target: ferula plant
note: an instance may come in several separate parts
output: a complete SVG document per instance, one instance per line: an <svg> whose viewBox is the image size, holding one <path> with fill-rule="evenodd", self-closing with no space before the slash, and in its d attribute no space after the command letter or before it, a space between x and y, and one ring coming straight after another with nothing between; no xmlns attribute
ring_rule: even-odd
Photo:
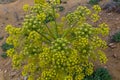
<svg viewBox="0 0 120 80"><path fill-rule="evenodd" d="M22 26L18 28L19 27L14 27L11 25L6 26L6 30L9 34L9 36L6 41L9 44L14 46L15 47L8 50L7 49L7 54L12 60L13 67L16 69L21 69L22 71L22 75L28 77L28 80L83 80L85 76L90 76L93 72L94 65L93 61L99 60L101 64L102 64L106 63L107 59L103 51L102 50L106 48L106 42L99 37L105 36L109 33L109 29L105 23L99 23L97 27L93 27L93 24L97 22L99 19L99 13L101 9L98 5L94 5L92 9L88 9L87 7L83 6L79 6L76 10L71 13L69 13L64 17L60 17L60 15L58 12L57 7L60 3L60 0L48 0L50 1L42 0L35 0L33 6L30 6L26 4L23 8L27 13L27 14L24 19Z"/></svg>

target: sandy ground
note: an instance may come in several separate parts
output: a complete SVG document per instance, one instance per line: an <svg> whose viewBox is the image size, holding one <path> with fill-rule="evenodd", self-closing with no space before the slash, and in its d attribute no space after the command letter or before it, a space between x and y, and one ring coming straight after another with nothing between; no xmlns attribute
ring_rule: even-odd
<svg viewBox="0 0 120 80"><path fill-rule="evenodd" d="M32 5L33 4L33 0L19 0L17 1L12 3L6 4L0 4L0 37L3 36L4 36L4 39L2 40L0 40L0 45L1 47L2 43L4 43L7 36L6 31L5 33L5 29L4 31L6 25L11 24L14 26L21 26L21 22L23 21L23 18L25 14L25 12L23 12L22 7L23 5L27 3L28 4ZM105 51L108 58L108 61L106 65L101 65L106 68L111 72L109 73L113 76L113 80L120 80L120 45L119 43L115 43L114 46L116 47L112 49L110 48L106 49ZM5 59L4 60L1 56L0 59L0 80L23 80L23 78L20 74L20 71L13 70L11 64L11 60L9 58ZM110 32L110 36L112 35L116 32L120 30L120 14L114 13L107 13L104 11L102 11L100 15L101 15L101 19L102 21L107 23L109 26L111 31ZM65 6L65 11L61 13L61 15L65 15L68 12L74 10L77 6L82 5L84 5L85 2L89 0L68 0L68 3L67 4L63 4L64 8ZM0 48L0 53L1 55L2 51ZM105 38L107 39L109 38L109 36L107 37ZM105 0L103 1L107 1L109 0ZM98 66L100 66L99 64Z"/></svg>

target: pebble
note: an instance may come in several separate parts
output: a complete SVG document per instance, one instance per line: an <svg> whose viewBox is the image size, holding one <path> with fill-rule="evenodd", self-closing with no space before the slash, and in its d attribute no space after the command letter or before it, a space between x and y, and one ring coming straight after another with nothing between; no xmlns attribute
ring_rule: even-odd
<svg viewBox="0 0 120 80"><path fill-rule="evenodd" d="M109 43L108 46L113 49L116 48L116 47L115 43Z"/></svg>
<svg viewBox="0 0 120 80"><path fill-rule="evenodd" d="M104 66L105 69L107 69L107 66Z"/></svg>
<svg viewBox="0 0 120 80"><path fill-rule="evenodd" d="M4 73L7 73L7 70L5 70Z"/></svg>
<svg viewBox="0 0 120 80"><path fill-rule="evenodd" d="M24 80L27 80L28 77L26 76L25 75Z"/></svg>
<svg viewBox="0 0 120 80"><path fill-rule="evenodd" d="M108 17L109 16L113 13L108 13Z"/></svg>
<svg viewBox="0 0 120 80"><path fill-rule="evenodd" d="M112 55L114 56L112 57L117 58L117 55L115 54Z"/></svg>

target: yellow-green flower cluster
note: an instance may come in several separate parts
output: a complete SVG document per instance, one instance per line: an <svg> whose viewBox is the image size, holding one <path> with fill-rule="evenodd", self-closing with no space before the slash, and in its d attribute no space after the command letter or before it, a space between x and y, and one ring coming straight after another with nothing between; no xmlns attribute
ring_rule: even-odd
<svg viewBox="0 0 120 80"><path fill-rule="evenodd" d="M11 25L7 25L5 29L9 34L20 34L21 30L21 28L16 28Z"/></svg>
<svg viewBox="0 0 120 80"><path fill-rule="evenodd" d="M46 67L50 66L51 60L50 50L48 48L44 48L42 53L39 54L39 66L44 69Z"/></svg>
<svg viewBox="0 0 120 80"><path fill-rule="evenodd" d="M67 62L67 58L65 52L56 52L58 53L54 53L52 57L52 64L55 69L60 69L65 70L65 66L67 65L66 60Z"/></svg>
<svg viewBox="0 0 120 80"><path fill-rule="evenodd" d="M95 49L98 48L106 48L107 45L106 42L101 39L97 36L98 37L93 37L91 43L91 44Z"/></svg>
<svg viewBox="0 0 120 80"><path fill-rule="evenodd" d="M23 67L23 70L22 75L27 76L29 72L30 73L35 73L37 71L37 67L36 64L32 63L30 63L26 65Z"/></svg>
<svg viewBox="0 0 120 80"><path fill-rule="evenodd" d="M42 32L44 27L41 23L44 21L41 21L41 20L44 20L45 16L41 16L41 19L40 21L40 18L40 17L30 14L31 15L26 15L26 18L24 19L23 26L23 31L25 35L27 35L31 32L29 31L34 31L34 30L38 32Z"/></svg>
<svg viewBox="0 0 120 80"><path fill-rule="evenodd" d="M59 5L61 2L61 0L49 0L49 2L53 5Z"/></svg>
<svg viewBox="0 0 120 80"><path fill-rule="evenodd" d="M91 12L88 8L84 6L81 6L77 8L78 9L73 12L74 13L70 13L66 16L67 22L71 25L72 24L76 24L76 22L85 22L86 21L86 17L91 14Z"/></svg>
<svg viewBox="0 0 120 80"><path fill-rule="evenodd" d="M87 45L88 47L89 42L87 38L83 38L81 37L78 41L74 42L74 46L77 48L81 47L82 48L86 47Z"/></svg>
<svg viewBox="0 0 120 80"><path fill-rule="evenodd" d="M77 75L75 78L75 80L83 80L85 76L84 74L79 74L81 75Z"/></svg>
<svg viewBox="0 0 120 80"><path fill-rule="evenodd" d="M78 38L84 37L88 38L92 36L92 34L94 34L93 30L94 30L92 26L91 25L87 23L84 23L82 24L78 27L76 28L75 33Z"/></svg>
<svg viewBox="0 0 120 80"><path fill-rule="evenodd" d="M47 15L52 13L52 8L51 10L52 7L47 3L46 2L44 3L40 1L42 4L35 4L35 5L30 7L30 9L31 13L35 13L38 14L43 13L43 12Z"/></svg>
<svg viewBox="0 0 120 80"><path fill-rule="evenodd" d="M107 35L109 34L109 29L107 24L105 23L103 23L99 25L101 34L106 36Z"/></svg>
<svg viewBox="0 0 120 80"><path fill-rule="evenodd" d="M98 15L101 10L101 7L98 5L94 5L93 7L94 13L91 14L91 18L93 22L97 22L100 18L100 16Z"/></svg>
<svg viewBox="0 0 120 80"><path fill-rule="evenodd" d="M100 18L101 17L97 14L93 14L92 13L91 18L93 22L97 22Z"/></svg>
<svg viewBox="0 0 120 80"><path fill-rule="evenodd" d="M31 31L29 34L29 35L27 39L28 40L35 43L36 44L37 44L41 41L39 41L41 38L39 33L35 31Z"/></svg>
<svg viewBox="0 0 120 80"><path fill-rule="evenodd" d="M73 77L71 76L66 76L64 80L73 80Z"/></svg>
<svg viewBox="0 0 120 80"><path fill-rule="evenodd" d="M99 36L100 34L105 35L109 32L109 31L106 24L104 23L100 24L99 27L96 28L89 24L87 22L89 16L92 16L93 20L93 22L96 22L99 18L98 13L99 13L101 9L96 5L93 7L94 11L93 15L91 11L91 10L86 7L82 7L82 6L78 7L74 12L70 13L65 17L64 18L63 22L59 22L55 21L59 16L59 15L56 11L56 4L60 4L60 0L51 0L48 2L45 0L35 0L35 5L30 7L31 6L26 5L24 6L24 10L29 10L30 14L25 16L25 18L22 27L18 28L12 27L14 26L9 25L6 27L6 31L10 34L8 38L7 39L7 43L14 45L14 48L8 50L7 52L8 56L12 57L13 66L18 68L22 68L22 72L23 76L28 76L28 80L83 80L85 76L90 76L93 72L93 66L94 68L92 61L94 58L99 58L99 59L101 63L105 63L107 60L106 56L104 54L101 50L106 47L106 42L102 40ZM64 23L68 23L65 26L64 28Z"/></svg>
<svg viewBox="0 0 120 80"><path fill-rule="evenodd" d="M66 17L68 24L72 24L76 22L74 21L79 19L78 18L74 13L71 13L66 16Z"/></svg>
<svg viewBox="0 0 120 80"><path fill-rule="evenodd" d="M18 54L14 54L12 60L13 67L17 68L21 67L22 60L21 57L18 56Z"/></svg>
<svg viewBox="0 0 120 80"><path fill-rule="evenodd" d="M93 73L93 63L88 63L87 65L86 63L85 70L85 74L89 76L90 75Z"/></svg>
<svg viewBox="0 0 120 80"><path fill-rule="evenodd" d="M28 11L30 6L27 4L26 3L23 7L24 12L25 11Z"/></svg>
<svg viewBox="0 0 120 80"><path fill-rule="evenodd" d="M7 25L6 27L6 31L10 34L12 34L7 38L6 42L9 44L13 44L15 46L13 47L18 47L20 44L18 42L20 39L21 32L21 28L17 28L10 26L12 25ZM16 35L17 35L17 36L16 37Z"/></svg>
<svg viewBox="0 0 120 80"><path fill-rule="evenodd" d="M80 64L80 61L79 56L77 50L74 50L70 52L72 53L68 55L70 55L68 59L66 60L68 60L66 65L69 67L74 66L72 67L77 67L74 65Z"/></svg>
<svg viewBox="0 0 120 80"><path fill-rule="evenodd" d="M86 16L91 14L91 10L89 9L85 6L83 7L84 6L79 6L76 11L78 11L80 16L86 17Z"/></svg>
<svg viewBox="0 0 120 80"><path fill-rule="evenodd" d="M51 80L51 79L55 80L56 75L56 71L52 69L48 69L50 70L44 70L42 73L41 80Z"/></svg>
<svg viewBox="0 0 120 80"><path fill-rule="evenodd" d="M99 13L101 11L101 7L99 5L95 5L94 4L93 9L96 13Z"/></svg>
<svg viewBox="0 0 120 80"><path fill-rule="evenodd" d="M46 18L46 14L45 13L41 13L37 15L37 17L40 21L44 21Z"/></svg>
<svg viewBox="0 0 120 80"><path fill-rule="evenodd" d="M108 60L104 52L103 52L99 50L98 52L99 58L101 64L105 64L107 61Z"/></svg>
<svg viewBox="0 0 120 80"><path fill-rule="evenodd" d="M13 57L14 53L15 55L15 50L14 49L10 49L8 50L7 51L7 55L11 57Z"/></svg>
<svg viewBox="0 0 120 80"><path fill-rule="evenodd" d="M36 4L40 4L41 2L41 4L46 2L46 0L34 0L35 5Z"/></svg>
<svg viewBox="0 0 120 80"><path fill-rule="evenodd" d="M52 42L51 50L54 52L63 51L67 51L69 47L68 45L69 43L66 39L62 38L60 38L56 39L56 40Z"/></svg>

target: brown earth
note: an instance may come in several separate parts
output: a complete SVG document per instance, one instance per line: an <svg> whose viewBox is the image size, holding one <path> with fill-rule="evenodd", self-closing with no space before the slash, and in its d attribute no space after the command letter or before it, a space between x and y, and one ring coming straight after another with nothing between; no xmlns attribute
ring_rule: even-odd
<svg viewBox="0 0 120 80"><path fill-rule="evenodd" d="M27 3L28 4L32 5L33 4L33 0L16 0L18 1L7 4L0 4L0 37L3 36L4 36L4 39L2 40L0 40L0 46L4 43L7 36L8 36L6 32L5 31L5 26L9 24L12 24L14 26L21 26L21 22L23 21L23 18L25 14L25 12L23 12L22 7L23 5ZM113 78L113 80L120 80L120 43L114 43L112 44L113 48L109 48L109 46L105 51L108 58L108 61L106 65L101 65L104 67L108 69ZM23 80L23 78L20 74L20 71L17 71L13 69L12 70L11 61L9 58L5 59L4 60L1 56L0 59L0 80ZM110 36L114 34L115 33L120 30L120 14L114 13L107 13L104 11L103 10L100 14L101 16L101 20L102 22L106 22L109 26L110 28L110 32L109 36L105 38L107 41L108 43L109 41ZM65 11L60 13L63 15L67 14L66 13L71 11L75 9L77 6L82 5L86 5L86 3L85 2L89 0L68 0L68 3L67 4L63 4L64 8L65 6ZM3 52L0 48L0 54L4 53ZM109 0L104 0L104 2L108 1ZM99 64L96 66L100 66Z"/></svg>

